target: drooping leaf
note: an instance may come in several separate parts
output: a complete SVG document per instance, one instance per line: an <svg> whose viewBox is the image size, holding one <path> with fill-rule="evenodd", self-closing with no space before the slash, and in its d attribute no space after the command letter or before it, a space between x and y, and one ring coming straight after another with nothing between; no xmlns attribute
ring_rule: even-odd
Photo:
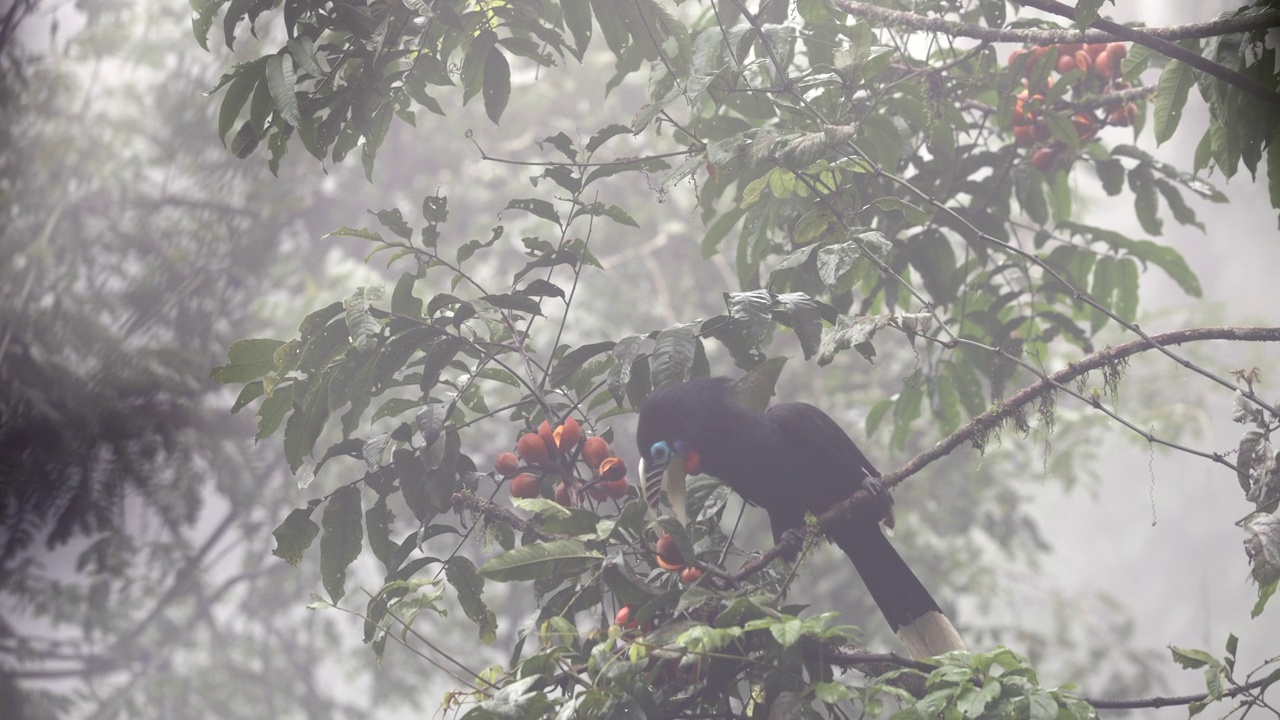
<svg viewBox="0 0 1280 720"><path fill-rule="evenodd" d="M363 539L360 490L354 485L346 485L334 492L325 509L322 522L324 533L321 539L321 566L322 582L332 601L336 604L345 594L346 569L359 555Z"/></svg>
<svg viewBox="0 0 1280 720"><path fill-rule="evenodd" d="M500 124L500 119L507 106L511 90L511 76L509 63L497 45L489 50L484 66L483 97L486 114L495 125Z"/></svg>
<svg viewBox="0 0 1280 720"><path fill-rule="evenodd" d="M282 52L269 57L266 64L265 79L276 110L283 119L295 127L301 126L302 122L297 97L295 93L296 77L292 55L286 52Z"/></svg>
<svg viewBox="0 0 1280 720"><path fill-rule="evenodd" d="M275 353L285 342L273 339L258 338L238 341L232 344L228 351L228 363L214 368L211 373L211 379L224 384L237 383L246 383L259 378L276 369Z"/></svg>
<svg viewBox="0 0 1280 720"><path fill-rule="evenodd" d="M305 508L294 509L272 533L277 543L272 554L295 566L300 562L305 551L319 533L320 527L310 518L315 506L311 505Z"/></svg>
<svg viewBox="0 0 1280 720"><path fill-rule="evenodd" d="M651 370L651 382L655 390L670 385L678 384L688 379L693 365L696 345L694 324L675 324L659 332L650 362Z"/></svg>
<svg viewBox="0 0 1280 720"><path fill-rule="evenodd" d="M445 565L446 579L456 590L459 603L467 617L476 623L481 641L487 644L492 644L496 638L497 621L494 611L485 604L481 596L484 590L484 577L480 575L471 560L461 556L454 556Z"/></svg>
<svg viewBox="0 0 1280 720"><path fill-rule="evenodd" d="M571 576L585 571L604 559L599 553L589 550L583 542L576 540L556 540L551 542L526 545L496 556L484 563L479 571L482 576L498 582L525 581L546 578Z"/></svg>
<svg viewBox="0 0 1280 720"><path fill-rule="evenodd" d="M1177 60L1169 60L1162 72L1158 84L1153 109L1155 128L1155 138L1158 146L1172 137L1181 119L1189 92L1195 81L1193 70L1189 65Z"/></svg>

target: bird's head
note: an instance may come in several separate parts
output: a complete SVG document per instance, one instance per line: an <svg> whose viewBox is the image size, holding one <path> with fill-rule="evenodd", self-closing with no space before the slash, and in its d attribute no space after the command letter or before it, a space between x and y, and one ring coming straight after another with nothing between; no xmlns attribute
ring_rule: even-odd
<svg viewBox="0 0 1280 720"><path fill-rule="evenodd" d="M704 415L714 396L718 396L728 381L722 378L710 379L704 378L660 389L641 405L637 429L637 445L641 458L640 466L644 496L652 511L657 511L660 491L665 490L674 515L682 522L688 522L685 503L685 482L687 475L701 473L700 439L707 431Z"/></svg>

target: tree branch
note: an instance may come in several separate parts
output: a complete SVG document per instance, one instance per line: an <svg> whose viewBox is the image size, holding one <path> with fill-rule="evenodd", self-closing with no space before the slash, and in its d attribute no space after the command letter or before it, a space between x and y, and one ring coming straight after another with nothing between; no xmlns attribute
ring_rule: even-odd
<svg viewBox="0 0 1280 720"><path fill-rule="evenodd" d="M881 476L880 480L885 488L892 488L938 459L950 453L961 445L979 438L997 427L1041 396L1092 371L1146 351L1184 343L1217 340L1241 342L1280 342L1280 327L1206 327L1184 329L1151 336L1099 351L1024 388L980 415L930 448L920 453L894 471ZM864 488L823 514L818 520L825 527L845 522L861 504L871 501L871 493ZM776 547L769 552L775 557L783 551Z"/></svg>
<svg viewBox="0 0 1280 720"><path fill-rule="evenodd" d="M914 13L890 10L854 0L833 0L834 4L852 15L907 30L938 33L956 37L965 37L992 42L1013 42L1046 45L1064 43L1095 43L1115 40L1117 36L1114 32L1101 28L1084 32L1072 29L1047 30L995 28L918 15ZM1151 37L1170 41L1205 38L1267 29L1280 26L1280 12L1271 11L1241 17L1164 27L1134 28L1119 26L1128 31L1136 31ZM1020 4L1044 10L1029 0Z"/></svg>

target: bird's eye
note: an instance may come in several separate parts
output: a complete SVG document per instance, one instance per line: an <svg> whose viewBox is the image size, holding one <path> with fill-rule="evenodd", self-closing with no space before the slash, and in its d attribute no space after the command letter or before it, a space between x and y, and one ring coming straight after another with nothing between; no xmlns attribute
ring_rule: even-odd
<svg viewBox="0 0 1280 720"><path fill-rule="evenodd" d="M670 453L669 447L665 441L658 441L651 446L650 451L650 455L655 462L662 463L668 461Z"/></svg>

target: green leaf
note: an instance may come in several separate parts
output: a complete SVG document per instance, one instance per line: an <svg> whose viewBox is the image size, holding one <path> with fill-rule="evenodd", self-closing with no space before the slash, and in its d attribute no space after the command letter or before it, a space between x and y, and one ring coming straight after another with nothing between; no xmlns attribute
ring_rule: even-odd
<svg viewBox="0 0 1280 720"><path fill-rule="evenodd" d="M233 415L245 407L251 402L264 394L265 390L262 380L256 380L246 384L242 389L233 404L230 411Z"/></svg>
<svg viewBox="0 0 1280 720"><path fill-rule="evenodd" d="M489 579L499 582L522 581L564 577L581 573L600 562L604 558L599 553L588 550L583 542L576 540L558 540L550 542L526 545L491 558L479 570L480 574Z"/></svg>
<svg viewBox="0 0 1280 720"><path fill-rule="evenodd" d="M507 105L511 90L510 68L507 60L501 51L497 46L493 46L489 51L484 64L483 99L487 116L494 124L498 124Z"/></svg>
<svg viewBox="0 0 1280 720"><path fill-rule="evenodd" d="M792 617L776 622L770 622L768 628L775 639L785 648L789 648L801 639L803 635L803 623L800 619Z"/></svg>
<svg viewBox="0 0 1280 720"><path fill-rule="evenodd" d="M265 75L268 89L275 104L275 108L286 121L296 128L302 124L297 97L295 93L296 78L292 56L287 51L268 57Z"/></svg>
<svg viewBox="0 0 1280 720"><path fill-rule="evenodd" d="M1192 68L1179 60L1169 60L1161 74L1157 87L1154 106L1155 138L1158 146L1172 137L1181 119L1189 92L1195 81Z"/></svg>
<svg viewBox="0 0 1280 720"><path fill-rule="evenodd" d="M811 687L817 700L827 704L834 704L850 700L855 697L854 693L849 688L842 684L837 682L832 681L830 682L821 682L813 683Z"/></svg>
<svg viewBox="0 0 1280 720"><path fill-rule="evenodd" d="M1268 584L1260 586L1259 589L1258 599L1251 611L1251 618L1256 618L1260 616L1269 600L1276 592L1280 587L1280 578Z"/></svg>
<svg viewBox="0 0 1280 720"><path fill-rule="evenodd" d="M459 603L467 617L477 624L480 640L486 644L492 644L496 638L497 623L495 613L483 601L484 577L480 575L471 560L456 555L447 562L445 569L447 582L455 588L458 596Z"/></svg>
<svg viewBox="0 0 1280 720"><path fill-rule="evenodd" d="M733 385L734 398L745 407L756 412L764 412L775 393L776 384L783 368L788 359L784 357L776 357L761 363L736 380Z"/></svg>
<svg viewBox="0 0 1280 720"><path fill-rule="evenodd" d="M1212 655L1205 651L1196 649L1187 649L1170 646L1172 658L1177 664L1186 669L1195 669L1208 666L1219 662Z"/></svg>
<svg viewBox="0 0 1280 720"><path fill-rule="evenodd" d="M887 412L892 409L894 402L892 399L885 399L876 403L869 411L865 421L865 431L868 437L874 435Z"/></svg>
<svg viewBox="0 0 1280 720"><path fill-rule="evenodd" d="M1092 285L1089 292L1091 297L1104 308L1111 310L1120 274L1118 266L1121 261L1113 257L1103 256L1097 262L1092 275ZM1109 318L1106 314L1099 310L1091 307L1090 314L1091 332L1096 333L1105 325Z"/></svg>
<svg viewBox="0 0 1280 720"><path fill-rule="evenodd" d="M312 504L305 508L294 509L272 533L277 545L272 551L273 555L281 558L291 565L296 566L302 560L304 552L311 544L320 531L319 526L310 517L316 505Z"/></svg>
<svg viewBox="0 0 1280 720"><path fill-rule="evenodd" d="M1158 266L1177 282L1184 292L1193 297L1201 297L1202 289L1197 276L1179 252L1173 248L1144 240L1134 242L1131 251L1134 256L1146 262L1150 262Z"/></svg>
<svg viewBox="0 0 1280 720"><path fill-rule="evenodd" d="M523 199L516 199L509 201L506 207L508 209L516 209L531 213L536 216L550 221L559 226L561 225L561 220L553 205L549 202L545 200L533 198L527 198Z"/></svg>
<svg viewBox="0 0 1280 720"><path fill-rule="evenodd" d="M678 384L688 379L693 365L696 341L694 323L673 325L659 332L651 358L651 377L652 385L655 390L670 385Z"/></svg>
<svg viewBox="0 0 1280 720"><path fill-rule="evenodd" d="M1195 226L1204 232L1205 228L1203 224L1199 222L1195 213L1185 202L1177 186L1162 178L1155 178L1155 184L1157 189L1176 220L1179 224Z"/></svg>
<svg viewBox="0 0 1280 720"><path fill-rule="evenodd" d="M257 338L238 341L232 344L228 351L228 363L213 369L211 373L211 379L224 384L237 383L246 383L259 378L276 369L275 353L277 349L284 345L284 341Z"/></svg>
<svg viewBox="0 0 1280 720"><path fill-rule="evenodd" d="M775 299L780 309L778 320L793 329L801 346L804 359L809 361L820 349L823 326L823 320L817 302L806 294L797 292L778 295Z"/></svg>
<svg viewBox="0 0 1280 720"><path fill-rule="evenodd" d="M1140 223L1147 233L1158 236L1162 233L1162 223L1157 213L1157 191L1155 187L1154 174L1149 164L1141 163L1130 170L1128 176L1129 187L1135 195L1135 210Z"/></svg>
<svg viewBox="0 0 1280 720"><path fill-rule="evenodd" d="M860 353L869 360L874 356L874 349L869 345L877 330L887 326L892 319L892 315L882 314L856 317L845 315L839 316L834 325L824 330L818 353L817 363L820 367L831 363L837 353L852 347L857 347Z"/></svg>
<svg viewBox="0 0 1280 720"><path fill-rule="evenodd" d="M321 542L321 565L322 581L333 603L338 603L345 593L346 568L359 556L363 539L360 490L354 485L346 485L334 492L328 502L322 521L324 532Z"/></svg>
<svg viewBox="0 0 1280 720"><path fill-rule="evenodd" d="M1076 27L1082 31L1086 29L1098 18L1099 12L1104 0L1079 0L1075 4L1075 15L1073 23Z"/></svg>
<svg viewBox="0 0 1280 720"><path fill-rule="evenodd" d="M557 361L549 377L549 385L556 388L567 382L578 369L588 360L603 353L610 352L616 347L617 343L610 341L604 341L578 347L568 352Z"/></svg>
<svg viewBox="0 0 1280 720"><path fill-rule="evenodd" d="M574 41L573 54L580 62L588 46L591 38L593 25L589 0L562 0L561 7L565 23Z"/></svg>
<svg viewBox="0 0 1280 720"><path fill-rule="evenodd" d="M1110 196L1114 196L1120 193L1124 186L1125 173L1123 164L1118 159L1109 158L1104 160L1100 160L1095 163L1095 170L1101 181L1104 191Z"/></svg>
<svg viewBox="0 0 1280 720"><path fill-rule="evenodd" d="M618 341L611 353L616 362L608 375L607 384L610 392L618 406L623 407L626 389L629 385L633 364L641 351L644 338L637 335L633 335Z"/></svg>
<svg viewBox="0 0 1280 720"><path fill-rule="evenodd" d="M1273 209L1280 209L1280 125L1273 132L1268 145L1267 156L1267 163L1268 183L1270 202Z"/></svg>
<svg viewBox="0 0 1280 720"><path fill-rule="evenodd" d="M1049 693L1035 693L1029 697L1029 720L1057 720L1059 712L1059 706L1057 702Z"/></svg>
<svg viewBox="0 0 1280 720"><path fill-rule="evenodd" d="M930 213L900 198L892 196L885 196L872 201L872 203L882 210L900 210L909 224L920 225L926 223L930 217Z"/></svg>
<svg viewBox="0 0 1280 720"><path fill-rule="evenodd" d="M218 125L218 136L225 145L227 136L259 82L264 76L265 58L238 65L230 72L233 77L225 93L220 107Z"/></svg>
<svg viewBox="0 0 1280 720"><path fill-rule="evenodd" d="M543 314L538 299L527 296L512 294L496 294L480 297L481 300L497 308L539 316Z"/></svg>
<svg viewBox="0 0 1280 720"><path fill-rule="evenodd" d="M747 341L753 345L760 345L772 325L771 310L773 306L773 299L769 290L756 290L744 292L731 292L723 294L730 316L740 321L740 327Z"/></svg>
<svg viewBox="0 0 1280 720"><path fill-rule="evenodd" d="M401 212L397 207L392 209L377 211L368 211L378 219L383 226L398 236L407 240L412 238L412 230L405 220Z"/></svg>
<svg viewBox="0 0 1280 720"><path fill-rule="evenodd" d="M393 573L398 568L398 564L402 561L399 555L400 547L390 540L390 530L395 520L394 512L388 507L386 496L380 494L377 501L365 511L365 525L367 529L370 547L377 559L381 562L388 573Z"/></svg>
<svg viewBox="0 0 1280 720"><path fill-rule="evenodd" d="M1133 323L1136 318L1139 301L1139 275L1136 261L1132 258L1123 258L1118 261L1118 276L1115 281L1116 291L1113 310L1125 323Z"/></svg>

